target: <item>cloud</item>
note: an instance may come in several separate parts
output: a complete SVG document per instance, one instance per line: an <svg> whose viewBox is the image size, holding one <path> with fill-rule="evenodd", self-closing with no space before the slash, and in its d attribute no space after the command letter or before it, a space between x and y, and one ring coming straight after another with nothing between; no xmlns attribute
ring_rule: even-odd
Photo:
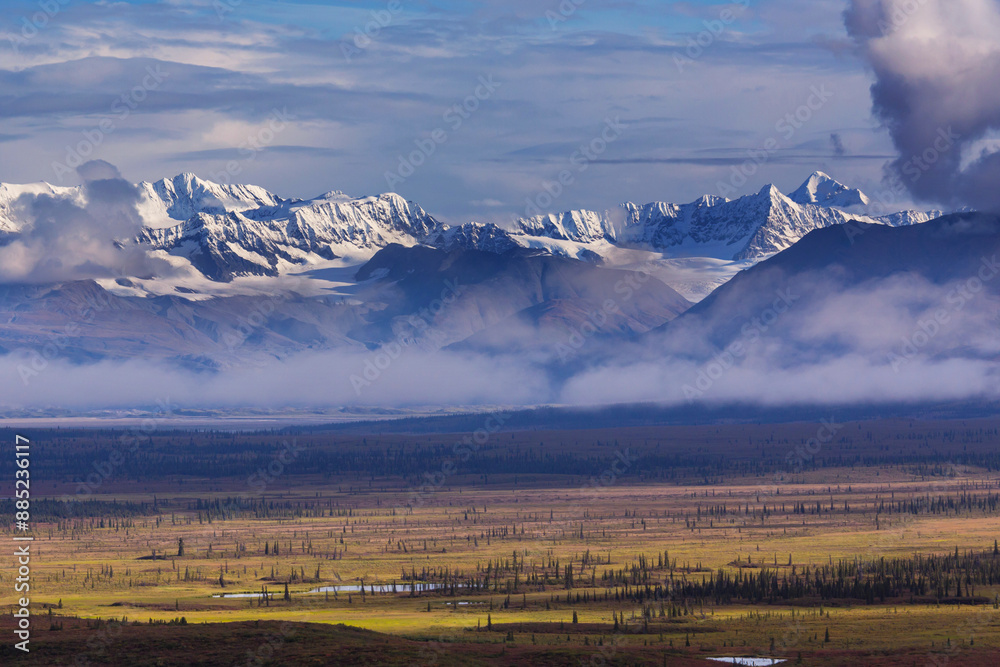
<svg viewBox="0 0 1000 667"><path fill-rule="evenodd" d="M256 368L242 368L210 375L180 370L176 365L142 360L75 365L60 359L32 366L30 360L15 354L0 357L0 376L12 379L0 388L0 406L10 408L57 406L68 409L92 409L120 406L154 405L160 399L183 407L202 408L265 407L272 408L350 406L428 406L529 405L550 394L545 374L520 360L454 353L410 350L386 367L365 374L374 354L345 351L301 354L286 361ZM27 383L18 380L27 376Z"/></svg>
<svg viewBox="0 0 1000 667"><path fill-rule="evenodd" d="M121 239L135 238L142 227L142 220L137 208L139 193L136 187L124 180L115 166L103 161L91 161L80 166L77 172L85 184L78 190L72 190L67 194L23 194L14 204L23 223L19 231L9 236L0 248L0 279L5 283L47 284L118 276L142 276L163 275L172 270L166 261L149 257L145 251L137 246L116 244Z"/></svg>
<svg viewBox="0 0 1000 667"><path fill-rule="evenodd" d="M966 205L985 210L1000 210L1000 151L982 145L978 142L1000 127L1000 40L1000 4L993 0L852 0L844 15L845 26L877 79L871 89L874 112L884 122L900 155L887 166L892 177L902 182L917 199L957 205Z"/></svg>
<svg viewBox="0 0 1000 667"><path fill-rule="evenodd" d="M234 148L225 148L223 149L209 149L182 153L169 157L171 161L186 164L196 160L240 160L246 158L246 149ZM279 145L261 147L259 154L284 154L294 156L336 157L345 155L344 151L338 149L313 146Z"/></svg>
<svg viewBox="0 0 1000 667"><path fill-rule="evenodd" d="M508 352L430 351L414 346L390 357L381 350L307 352L257 367L234 367L211 374L180 370L176 364L146 360L114 361L77 365L56 358L40 364L19 353L0 357L0 373L11 380L0 385L0 406L11 408L58 406L69 409L115 408L155 404L157 398L196 408L381 406L386 407L562 404L585 406L648 401L669 405L741 403L774 406L1000 399L1000 340L995 333L1000 292L1000 275L971 292L969 278L954 278L938 283L907 273L855 283L845 271L831 269L794 275L797 300L774 320L759 305L773 302L772 288L789 285L789 278L778 270L729 295L707 311L696 311L631 343L589 335L567 362L558 349L569 338L559 326L540 327L523 323L494 347ZM741 353L728 357L726 350L738 342L744 347ZM21 382L25 367L39 370ZM527 339L531 344L522 351L517 345Z"/></svg>
<svg viewBox="0 0 1000 667"><path fill-rule="evenodd" d="M838 101L805 128L800 139L824 142L832 130L862 125L867 113L854 97L866 96L865 78L856 62L835 58L813 33L836 30L842 40L837 0L806 3L776 0L754 3L682 73L674 62L703 31L735 3L690 2L678 8L651 1L589 0L552 27L545 14L563 11L559 2L469 2L408 4L372 36L363 51L348 61L340 49L387 7L384 0L353 3L238 3L221 20L211 3L71 3L21 48L15 68L0 47L0 113L7 134L21 138L3 145L22 159L0 163L0 182L52 180L52 164L109 116L116 128L93 153L138 179L154 181L182 170L209 176L223 171L244 139L217 131L231 125L250 126L263 122L277 105L299 118L276 144L244 167L237 180L256 183L287 197L310 197L332 189L373 194L386 190L384 174L439 126L449 130L449 139L398 191L449 223L479 219L485 210L472 202L501 201L484 213L501 218L524 209L524 200L557 177L563 165L532 161L518 150L550 146L544 157L565 163L582 143L591 141L609 113L638 120L605 157L613 159L684 156L734 140L741 160L774 131L775 121L800 104L809 87L821 80L836 87ZM558 208L606 209L624 201L692 201L729 173L731 164L690 164L670 161L595 163L562 198ZM495 75L504 86L454 133L441 115L472 93L479 76ZM764 165L745 191L754 192L768 182L796 185L818 165L776 160ZM160 68L168 77L123 118L111 107L148 76L146 67ZM878 161L855 160L837 172L848 183L854 174L878 177ZM884 154L887 147L857 143L858 154Z"/></svg>
<svg viewBox="0 0 1000 667"><path fill-rule="evenodd" d="M119 181L123 180L120 172L117 167L103 160L93 160L83 164L76 170L78 175L87 183L104 180Z"/></svg>
<svg viewBox="0 0 1000 667"><path fill-rule="evenodd" d="M577 370L562 387L557 402L588 405L648 401L682 406L690 401L712 404L735 402L773 406L822 404L879 403L1000 398L1000 339L996 334L995 314L1000 303L1000 286L980 283L978 291L970 293L968 278L936 284L909 273L852 285L845 282L845 274L832 271L797 274L791 283L778 272L765 282L753 282L752 291L769 293L768 286L794 284L800 299L772 322L758 310L759 298L735 288L710 310L681 317L658 334L608 355L596 354L597 361ZM746 311L738 309L741 301L756 304ZM728 352L736 342L742 346L737 354Z"/></svg>
<svg viewBox="0 0 1000 667"><path fill-rule="evenodd" d="M843 157L846 155L846 151L842 137L839 133L832 133L830 136L830 142L834 155L838 157Z"/></svg>

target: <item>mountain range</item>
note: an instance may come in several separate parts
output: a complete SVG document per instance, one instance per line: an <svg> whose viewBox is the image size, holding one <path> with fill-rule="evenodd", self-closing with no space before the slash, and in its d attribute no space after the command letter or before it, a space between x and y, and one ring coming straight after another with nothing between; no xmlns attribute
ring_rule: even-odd
<svg viewBox="0 0 1000 667"><path fill-rule="evenodd" d="M887 216L868 216L869 197L817 171L788 197L773 186L734 200L708 195L688 204L625 204L610 213L580 210L516 220L503 226L492 223L445 224L395 193L356 199L335 191L310 200L285 199L256 186L216 184L188 174L135 186L129 210L134 214L134 235L112 239L121 252L142 252L170 269L148 274L96 273L94 277L41 285L12 282L0 288L0 350L30 356L58 341L59 356L74 362L135 359L164 360L189 369L214 371L281 360L306 351L344 350L362 353L395 345L465 354L520 354L560 366L582 346L637 341L702 317L760 271L799 256L802 243L815 251L822 230L865 229L867 239L940 217L940 211L907 211ZM86 208L90 190L37 184L24 186L0 185L0 245L9 246L33 234L38 201L61 200ZM752 288L729 308L734 314L754 302ZM727 328L719 324L710 337L721 341Z"/></svg>
<svg viewBox="0 0 1000 667"><path fill-rule="evenodd" d="M697 257L753 263L790 246L811 230L855 220L898 226L922 222L942 215L939 211L911 211L876 217L866 216L867 196L817 171L788 197L769 185L757 193L732 200L708 195L686 205L657 202L641 205L626 203L611 213L580 210L516 220L506 226L473 222L453 227L439 222L416 204L392 193L354 199L334 190L312 200L284 199L257 186L216 184L187 174L137 186L140 227L133 239L117 239L163 255L193 278L203 278L215 283L230 283L243 276L275 276L300 271L340 259L342 264L359 264L390 244L425 245L445 250L461 248L501 254L519 246L601 264L617 264L617 251L625 249L659 254L661 259ZM14 237L30 222L24 211L31 200L44 195L81 200L82 188L61 188L44 184L17 186L0 184L0 232Z"/></svg>
<svg viewBox="0 0 1000 667"><path fill-rule="evenodd" d="M869 200L864 194L817 172L789 197L769 185L756 194L733 200L710 196L682 205L659 202L640 205L625 202L617 212L573 211L516 220L507 227L474 222L451 227L436 220L417 205L393 193L355 199L333 191L312 200L285 200L254 186L221 186L187 174L159 182L140 184L145 225L136 242L189 261L203 275L213 281L229 281L242 275L275 276L303 266L340 258L351 260L366 259L390 244L431 246L446 250L462 248L501 254L517 246L605 264L617 249L635 249L662 253L669 257L706 257L716 259L757 261L792 245L809 231L854 219L894 226L923 222L941 215L941 211L906 212L874 218L863 214Z"/></svg>

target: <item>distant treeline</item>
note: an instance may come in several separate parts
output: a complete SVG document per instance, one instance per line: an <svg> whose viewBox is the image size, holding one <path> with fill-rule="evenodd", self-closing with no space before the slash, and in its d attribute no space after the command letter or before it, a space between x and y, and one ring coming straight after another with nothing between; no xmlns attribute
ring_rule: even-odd
<svg viewBox="0 0 1000 667"><path fill-rule="evenodd" d="M1000 420L970 424L950 422L868 422L838 426L832 438L822 442L814 437L824 427L814 424L665 427L588 431L558 431L491 434L476 445L470 434L422 435L350 435L160 431L68 430L32 432L31 469L34 483L67 483L78 486L67 492L93 491L109 479L138 482L169 479L237 479L253 484L289 475L318 475L329 481L367 487L377 480L395 479L417 486L447 470L448 483L463 477L463 483L486 484L496 478L555 481L561 476L575 484L614 469L616 483L632 481L681 481L712 485L736 474L787 479L818 468L895 466L928 478L946 478L966 467L1000 471ZM0 474L12 478L14 457L1 457Z"/></svg>
<svg viewBox="0 0 1000 667"><path fill-rule="evenodd" d="M151 516L159 513L160 509L153 503L140 503L113 501L83 500L79 502L66 502L59 500L37 498L32 499L30 509L32 521L47 522L57 522L68 519L91 517L101 517L108 520L120 519L139 516ZM0 527L9 527L13 522L16 510L14 499L0 500Z"/></svg>

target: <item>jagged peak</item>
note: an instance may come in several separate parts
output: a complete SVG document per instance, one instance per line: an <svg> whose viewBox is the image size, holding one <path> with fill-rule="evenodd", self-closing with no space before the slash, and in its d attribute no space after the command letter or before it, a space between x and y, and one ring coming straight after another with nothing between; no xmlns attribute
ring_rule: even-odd
<svg viewBox="0 0 1000 667"><path fill-rule="evenodd" d="M187 182L196 182L202 180L193 172L183 172L177 176L172 180L181 180Z"/></svg>
<svg viewBox="0 0 1000 667"><path fill-rule="evenodd" d="M355 205L382 202L387 202L399 207L412 207L421 208L416 204L395 192L388 192L372 195L368 195L357 197L351 196L346 194L341 191L330 191L312 201L327 201L340 204L351 204Z"/></svg>
<svg viewBox="0 0 1000 667"><path fill-rule="evenodd" d="M832 177L823 171L818 170L814 171L806 181L806 183L812 182L831 181L837 182Z"/></svg>
<svg viewBox="0 0 1000 667"><path fill-rule="evenodd" d="M774 199L778 198L783 199L787 197L772 183L766 185L757 193L757 197L764 197Z"/></svg>
<svg viewBox="0 0 1000 667"><path fill-rule="evenodd" d="M515 230L530 235L551 236L558 239L584 242L598 240L614 233L613 226L606 216L594 211L582 209L561 212L545 213L528 218L519 219L515 223Z"/></svg>
<svg viewBox="0 0 1000 667"><path fill-rule="evenodd" d="M870 201L866 195L861 191L847 186L822 171L815 171L802 184L801 186L789 195L790 199L799 204L809 204L823 206L848 207L859 205L867 205Z"/></svg>
<svg viewBox="0 0 1000 667"><path fill-rule="evenodd" d="M199 178L194 172L184 172L171 177L167 177L151 182L144 181L139 183L139 187L148 186L158 189L167 188L177 191L193 191L196 189L209 189L213 187L222 187L216 183Z"/></svg>
<svg viewBox="0 0 1000 667"><path fill-rule="evenodd" d="M705 194L693 202L693 204L700 207L711 206L715 206L722 203L727 203L729 201L727 198L715 195L709 195Z"/></svg>
<svg viewBox="0 0 1000 667"><path fill-rule="evenodd" d="M849 190L847 186L839 182L824 172L820 171L815 171L795 190L793 194L801 193L807 195L816 196L822 190L829 192L841 192Z"/></svg>
<svg viewBox="0 0 1000 667"><path fill-rule="evenodd" d="M33 195L44 194L53 194L70 195L81 191L81 186L61 186L42 181L22 184L6 183L0 183L0 193L3 193L8 198L12 199L25 194Z"/></svg>
<svg viewBox="0 0 1000 667"><path fill-rule="evenodd" d="M393 192L388 192L386 193L382 193L372 198L379 200L399 202L406 204L415 204L403 196L397 193Z"/></svg>
<svg viewBox="0 0 1000 667"><path fill-rule="evenodd" d="M339 190L332 190L316 197L316 200L337 201L350 201L355 198Z"/></svg>
<svg viewBox="0 0 1000 667"><path fill-rule="evenodd" d="M152 182L143 181L137 185L141 188L145 186L154 189L171 189L175 192L189 193L204 192L250 192L258 195L265 194L272 199L279 199L264 187L250 184L225 184L202 178L192 172L184 172L172 177L168 177Z"/></svg>
<svg viewBox="0 0 1000 667"><path fill-rule="evenodd" d="M483 230L487 229L492 230L496 229L505 232L510 231L493 222L480 222L475 220L450 228L455 230L462 229L468 229Z"/></svg>

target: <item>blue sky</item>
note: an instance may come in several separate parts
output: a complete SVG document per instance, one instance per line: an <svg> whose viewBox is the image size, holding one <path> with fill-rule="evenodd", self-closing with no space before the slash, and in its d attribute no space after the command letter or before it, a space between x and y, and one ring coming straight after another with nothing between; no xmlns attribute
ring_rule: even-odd
<svg viewBox="0 0 1000 667"><path fill-rule="evenodd" d="M359 196L394 190L447 221L504 221L523 214L530 200L550 212L584 207L604 210L624 201L689 201L732 184L741 195L773 182L789 192L817 168L860 188L875 188L892 149L886 133L871 117L870 75L852 50L841 17L847 0L764 0L734 3L573 0L315 2L215 0L148 2L1 1L0 24L0 181L76 183L63 167L81 153L115 163L129 180L153 180L188 170L210 179L260 184L284 196L310 197L333 189ZM731 172L751 155L759 162L744 183ZM778 149L761 152L772 138Z"/></svg>

